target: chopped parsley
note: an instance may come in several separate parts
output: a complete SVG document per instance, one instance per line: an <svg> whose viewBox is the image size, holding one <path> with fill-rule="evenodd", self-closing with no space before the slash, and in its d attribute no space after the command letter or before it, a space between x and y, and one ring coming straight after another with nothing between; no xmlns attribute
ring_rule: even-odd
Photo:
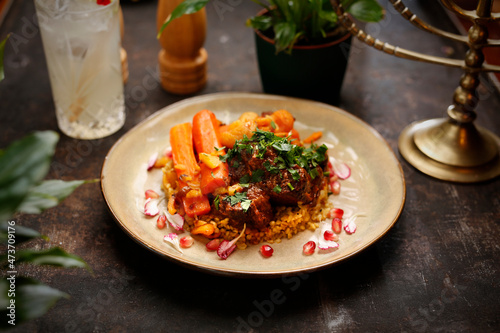
<svg viewBox="0 0 500 333"><path fill-rule="evenodd" d="M252 174L251 181L255 183L259 182L263 180L264 172L264 170L260 169L256 169Z"/></svg>
<svg viewBox="0 0 500 333"><path fill-rule="evenodd" d="M214 199L214 201L213 202L216 209L219 210L220 200L220 198L218 194Z"/></svg>
<svg viewBox="0 0 500 333"><path fill-rule="evenodd" d="M249 183L251 179L250 175L249 174L245 174L239 181L240 185L243 184L249 184Z"/></svg>
<svg viewBox="0 0 500 333"><path fill-rule="evenodd" d="M299 172L295 169L289 168L288 171L292 176L293 180L297 181L300 180L300 176ZM316 170L315 168L314 170Z"/></svg>
<svg viewBox="0 0 500 333"><path fill-rule="evenodd" d="M228 202L232 206L237 205L235 204L241 203L241 207L245 213L249 208L252 202L251 200L247 198L247 193L245 192L238 192L234 194L235 195L225 197L224 200Z"/></svg>
<svg viewBox="0 0 500 333"><path fill-rule="evenodd" d="M248 187L250 183L257 183L263 181L266 171L272 174L279 174L283 176L280 171L284 170L289 173L294 181L299 181L301 178L299 171L295 166L299 166L306 170L313 180L320 175L321 170L317 168L320 164L326 160L326 152L328 148L324 144L320 146L313 144L308 147L299 146L291 143L288 137L279 137L273 133L257 129L253 134L252 138L249 138L245 135L242 140L237 140L232 148L227 150L226 154L219 157L222 162L226 162L234 168L240 167L242 153L246 153L256 158L264 159L268 149L273 149L276 155L272 161L268 159L263 162L263 169L257 169L239 179L240 186L244 187ZM249 209L252 202L247 196L247 192L238 192L231 196L227 196L222 200L226 201L232 206L240 203L244 213ZM214 205L218 211L221 198L218 195L214 200ZM282 188L277 184L272 190L276 193L282 193ZM293 191L294 187L289 181L286 185Z"/></svg>
<svg viewBox="0 0 500 333"><path fill-rule="evenodd" d="M232 149L229 149L226 155L220 157L221 161L226 162L231 161L232 167L237 167L241 158L241 153L245 152L263 160L268 148L272 148L277 153L277 157L271 162L266 160L263 165L266 170L271 173L276 174L281 170L287 170L291 175L294 180L299 180L300 176L294 166L298 165L306 170L314 180L320 173L316 168L320 163L325 161L327 148L324 144L320 146L313 144L307 148L293 144L290 142L288 137L279 137L273 133L257 129L253 134L252 139L246 136L242 139L236 141ZM261 181L264 174L264 170L258 170L257 175L253 174L251 181L256 182Z"/></svg>

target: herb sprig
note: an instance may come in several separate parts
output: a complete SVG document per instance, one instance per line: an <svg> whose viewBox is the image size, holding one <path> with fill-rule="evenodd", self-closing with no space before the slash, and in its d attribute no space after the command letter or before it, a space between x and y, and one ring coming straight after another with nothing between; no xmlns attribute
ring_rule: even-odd
<svg viewBox="0 0 500 333"><path fill-rule="evenodd" d="M236 204L241 203L241 206L244 212L247 212L252 202L247 196L247 192L238 192L233 195L224 197L222 200L227 201L231 206L235 206ZM221 199L219 195L217 195L214 200L214 204L217 210L219 210L220 202Z"/></svg>
<svg viewBox="0 0 500 333"><path fill-rule="evenodd" d="M261 159L264 159L266 153L270 147L276 152L276 156L272 162L268 160L264 161L263 166L270 174L278 174L281 170L285 170L291 175L292 179L296 181L300 180L300 172L294 167L298 165L306 170L313 180L320 175L317 167L326 160L326 152L328 148L324 144L320 146L313 144L307 148L291 143L288 137L279 137L273 133L257 129L249 139L246 135L241 140L237 140L232 148L228 150L226 154L219 157L222 162L226 162L236 169L241 161L241 154L246 153ZM240 202L244 213L248 210L252 202L247 196L247 192L238 192L233 195L224 197L222 200L227 201L232 207ZM256 169L251 175L247 174L239 179L240 186L244 187L248 187L250 183L257 183L263 180L265 173L264 169ZM218 210L221 198L217 196L213 202ZM276 193L280 193L283 189L277 185L272 189ZM290 183L286 184L292 192L295 187Z"/></svg>
<svg viewBox="0 0 500 333"><path fill-rule="evenodd" d="M224 162L233 162L239 163L240 155L245 152L254 155L258 158L263 159L268 148L272 148L277 153L277 157L271 162L266 160L263 165L267 171L273 174L277 174L281 170L287 170L291 175L294 180L300 180L299 172L293 167L297 165L305 169L314 180L320 174L317 168L326 158L325 154L328 148L324 144L320 146L313 144L308 148L294 144L290 142L288 137L280 137L271 132L261 130L257 129L251 138L244 136L244 138L236 141L232 149L228 150L227 154L219 157ZM261 181L263 174L263 170L256 170L257 175L252 175L251 181L256 182Z"/></svg>

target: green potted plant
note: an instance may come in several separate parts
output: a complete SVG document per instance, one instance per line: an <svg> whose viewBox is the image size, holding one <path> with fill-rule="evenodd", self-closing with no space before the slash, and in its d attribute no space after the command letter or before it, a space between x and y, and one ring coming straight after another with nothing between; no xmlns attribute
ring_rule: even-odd
<svg viewBox="0 0 500 333"><path fill-rule="evenodd" d="M344 27L339 24L335 10L329 0L262 0L251 0L262 6L263 10L255 16L248 19L246 24L255 30L256 50L260 74L264 92L269 93L306 98L337 105L349 55L351 36ZM343 7L356 19L366 22L376 22L383 18L384 10L376 0L341 0ZM164 23L158 34L174 19L183 15L194 13L205 6L209 0L186 0L177 6Z"/></svg>

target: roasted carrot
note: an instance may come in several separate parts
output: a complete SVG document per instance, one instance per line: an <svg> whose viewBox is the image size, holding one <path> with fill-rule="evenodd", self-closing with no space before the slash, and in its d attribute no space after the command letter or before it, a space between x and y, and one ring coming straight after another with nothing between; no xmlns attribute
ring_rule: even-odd
<svg viewBox="0 0 500 333"><path fill-rule="evenodd" d="M220 139L218 134L219 124L214 114L208 110L200 110L193 118L193 138L195 149L200 156L201 166L201 184L200 189L203 194L213 193L217 188L227 186L229 180L228 175L229 173L227 163L218 161L214 158L225 154L224 149L221 149Z"/></svg>
<svg viewBox="0 0 500 333"><path fill-rule="evenodd" d="M184 210L188 216L192 217L207 214L211 209L208 199L198 188L200 185L199 174L200 176L200 169L197 163L194 153L192 134L192 127L190 123L182 123L172 127L170 131L170 141L172 149L172 155L180 189L187 187L191 188L182 199Z"/></svg>
<svg viewBox="0 0 500 333"><path fill-rule="evenodd" d="M303 140L304 143L311 143L317 140L322 137L322 133L320 130L319 132L315 132L310 135L310 136Z"/></svg>
<svg viewBox="0 0 500 333"><path fill-rule="evenodd" d="M281 137L289 137L289 140L293 142L291 143L298 144L299 144L300 138L300 136L297 130L293 129L291 131L287 132L275 132L275 135Z"/></svg>
<svg viewBox="0 0 500 333"><path fill-rule="evenodd" d="M285 132L287 133L293 129L295 120L293 116L287 110L281 109L272 113L270 116L274 122L276 127L274 132Z"/></svg>

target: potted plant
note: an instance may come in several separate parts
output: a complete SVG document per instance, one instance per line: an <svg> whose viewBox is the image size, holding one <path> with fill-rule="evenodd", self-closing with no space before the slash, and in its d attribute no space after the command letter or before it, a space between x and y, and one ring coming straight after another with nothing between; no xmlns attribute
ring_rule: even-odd
<svg viewBox="0 0 500 333"><path fill-rule="evenodd" d="M351 37L345 28L339 24L335 10L329 0L262 0L252 0L263 7L262 11L247 20L246 24L254 29L255 33L256 49L260 74L264 92L269 93L306 98L337 105L349 55ZM376 0L343 0L342 3L347 12L360 21L369 22L377 22L384 16L384 10ZM164 23L159 33L174 19L183 15L194 13L205 6L209 0L186 0L177 6Z"/></svg>

